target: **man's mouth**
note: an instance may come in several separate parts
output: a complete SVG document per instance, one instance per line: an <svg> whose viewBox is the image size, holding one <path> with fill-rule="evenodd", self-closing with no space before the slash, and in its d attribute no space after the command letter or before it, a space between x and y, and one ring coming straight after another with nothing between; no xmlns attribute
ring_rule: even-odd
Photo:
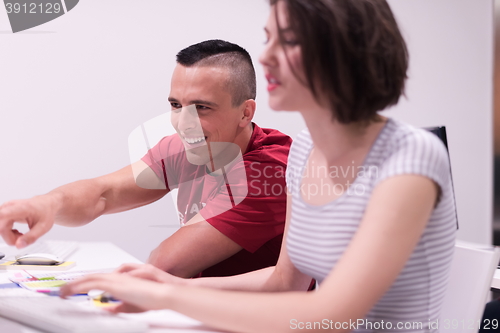
<svg viewBox="0 0 500 333"><path fill-rule="evenodd" d="M206 144L207 137L205 136L191 136L187 137L183 136L182 138L187 149L193 149L198 147L205 146Z"/></svg>
<svg viewBox="0 0 500 333"><path fill-rule="evenodd" d="M187 143L192 144L201 143L199 142L205 141L207 137L201 136L199 137L184 137L184 139Z"/></svg>

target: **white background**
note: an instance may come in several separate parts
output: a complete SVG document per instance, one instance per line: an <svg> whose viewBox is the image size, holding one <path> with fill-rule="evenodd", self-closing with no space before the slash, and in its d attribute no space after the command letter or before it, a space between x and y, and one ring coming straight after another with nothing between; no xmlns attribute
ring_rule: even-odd
<svg viewBox="0 0 500 333"><path fill-rule="evenodd" d="M113 172L129 163L127 142L129 133L142 123L170 109L167 100L176 53L182 48L207 39L224 39L241 45L249 51L256 65L258 82L258 109L255 120L260 126L277 128L294 137L304 126L298 113L273 112L268 108L263 72L257 60L265 38L263 30L269 9L266 0L104 0L82 0L72 11L53 21L21 33L12 34L5 10L0 8L0 202L37 195L69 182ZM460 225L459 237L465 240L486 243L491 243L492 205L492 70L493 54L493 0L392 0L391 4L409 45L410 55L410 72L406 99L387 114L418 126L447 125L448 135ZM51 239L110 240L143 261L158 243L176 230L178 224L171 198L165 198L155 203L133 211L102 217L89 225L79 228L56 227L46 237Z"/></svg>

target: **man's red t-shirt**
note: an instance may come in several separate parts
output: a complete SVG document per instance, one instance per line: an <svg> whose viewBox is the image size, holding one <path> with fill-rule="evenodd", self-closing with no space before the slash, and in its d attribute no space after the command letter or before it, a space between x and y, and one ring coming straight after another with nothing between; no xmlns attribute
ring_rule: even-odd
<svg viewBox="0 0 500 333"><path fill-rule="evenodd" d="M215 176L209 173L205 165L200 166L192 164L187 160L184 146L177 134L172 135L164 138L141 159L150 166L160 179L165 179L169 190L178 188L177 206L181 223L185 223L198 213L211 225L243 248L239 253L203 271L200 276L225 276L239 274L275 265L279 255L284 229L286 210L286 195L285 172L291 138L274 129L262 129L253 123L253 132L246 151L239 163L234 163L227 167L223 175Z"/></svg>

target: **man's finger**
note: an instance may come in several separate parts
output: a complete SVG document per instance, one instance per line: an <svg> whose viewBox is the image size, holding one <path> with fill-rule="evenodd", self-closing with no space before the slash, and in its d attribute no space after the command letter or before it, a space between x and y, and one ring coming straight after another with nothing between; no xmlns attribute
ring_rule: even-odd
<svg viewBox="0 0 500 333"><path fill-rule="evenodd" d="M24 202L19 200L17 201L12 201L4 203L0 208L0 226L6 222L26 221L28 216L28 211L25 204L22 203Z"/></svg>
<svg viewBox="0 0 500 333"><path fill-rule="evenodd" d="M26 246L20 239L22 234L12 229L14 223L17 222L27 223L30 217L30 210L28 205L25 200L15 200L4 203L0 207L0 234L9 245L15 245L19 248Z"/></svg>
<svg viewBox="0 0 500 333"><path fill-rule="evenodd" d="M38 223L36 223L31 226L29 231L27 232L22 236L17 239L16 243L16 247L21 248L25 247L33 243L40 237L51 229L52 225L50 222L44 221L38 221Z"/></svg>
<svg viewBox="0 0 500 333"><path fill-rule="evenodd" d="M15 244L19 236L19 232L13 230L13 226L16 221L25 221L25 217L18 205L15 204L15 202L8 202L1 205L0 208L0 234L7 244L11 246Z"/></svg>
<svg viewBox="0 0 500 333"><path fill-rule="evenodd" d="M0 234L7 244L11 246L15 245L16 242L18 238L24 235L17 230L15 229L8 229L6 228L5 230L0 233Z"/></svg>

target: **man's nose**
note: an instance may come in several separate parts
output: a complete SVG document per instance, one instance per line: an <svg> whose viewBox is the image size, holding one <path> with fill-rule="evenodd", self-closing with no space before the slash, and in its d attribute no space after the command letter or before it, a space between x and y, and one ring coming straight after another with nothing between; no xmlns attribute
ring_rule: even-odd
<svg viewBox="0 0 500 333"><path fill-rule="evenodd" d="M182 108L179 114L178 119L178 130L183 132L190 131L200 128L201 129L200 121L198 115L195 105L191 105Z"/></svg>

